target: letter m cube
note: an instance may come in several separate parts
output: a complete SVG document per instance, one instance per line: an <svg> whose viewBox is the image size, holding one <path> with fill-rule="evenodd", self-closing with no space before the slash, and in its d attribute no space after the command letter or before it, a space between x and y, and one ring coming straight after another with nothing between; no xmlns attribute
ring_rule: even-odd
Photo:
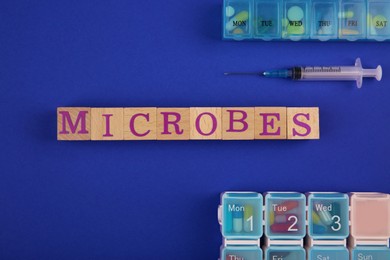
<svg viewBox="0 0 390 260"><path fill-rule="evenodd" d="M57 140L66 140L70 141L75 140L90 140L91 138L90 128L91 120L91 113L90 115L91 109L88 107L58 107L57 110Z"/></svg>

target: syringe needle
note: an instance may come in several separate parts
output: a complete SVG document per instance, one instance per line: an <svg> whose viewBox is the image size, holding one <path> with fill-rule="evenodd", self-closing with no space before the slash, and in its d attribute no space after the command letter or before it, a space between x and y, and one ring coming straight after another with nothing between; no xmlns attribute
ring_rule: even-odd
<svg viewBox="0 0 390 260"><path fill-rule="evenodd" d="M225 72L224 74L225 76L230 75L255 75L260 76L264 74L260 72Z"/></svg>

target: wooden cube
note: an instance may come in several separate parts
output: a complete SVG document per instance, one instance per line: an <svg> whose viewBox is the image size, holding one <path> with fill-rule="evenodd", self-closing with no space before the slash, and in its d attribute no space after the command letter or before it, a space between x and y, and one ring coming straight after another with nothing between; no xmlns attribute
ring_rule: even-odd
<svg viewBox="0 0 390 260"><path fill-rule="evenodd" d="M286 107L255 107L255 139L286 139L287 135L286 116Z"/></svg>
<svg viewBox="0 0 390 260"><path fill-rule="evenodd" d="M146 107L144 108L124 108L124 119L123 123L124 135L124 140L156 140L157 137L156 132L156 125L157 123L156 118L156 114L157 108L153 107Z"/></svg>
<svg viewBox="0 0 390 260"><path fill-rule="evenodd" d="M91 108L87 107L58 107L57 110L57 140L67 141L80 140L91 140Z"/></svg>
<svg viewBox="0 0 390 260"><path fill-rule="evenodd" d="M254 139L254 107L228 107L222 109L222 140L249 140Z"/></svg>
<svg viewBox="0 0 390 260"><path fill-rule="evenodd" d="M91 108L91 140L123 140L123 114L124 108Z"/></svg>
<svg viewBox="0 0 390 260"><path fill-rule="evenodd" d="M319 128L319 107L291 107L287 109L287 117L288 139L320 139Z"/></svg>
<svg viewBox="0 0 390 260"><path fill-rule="evenodd" d="M190 122L189 124L190 116L190 108L157 108L157 115L156 113L157 121L157 129L156 127L157 135L157 140L189 140L190 136Z"/></svg>
<svg viewBox="0 0 390 260"><path fill-rule="evenodd" d="M191 107L190 110L190 139L196 140L205 139L222 139L222 115L221 113L222 109L218 107Z"/></svg>

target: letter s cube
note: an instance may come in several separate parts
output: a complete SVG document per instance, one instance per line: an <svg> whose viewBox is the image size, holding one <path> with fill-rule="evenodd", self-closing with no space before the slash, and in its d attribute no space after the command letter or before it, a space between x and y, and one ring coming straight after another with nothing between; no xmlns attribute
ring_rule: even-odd
<svg viewBox="0 0 390 260"><path fill-rule="evenodd" d="M287 133L288 139L320 139L319 126L319 107L288 107L287 110Z"/></svg>

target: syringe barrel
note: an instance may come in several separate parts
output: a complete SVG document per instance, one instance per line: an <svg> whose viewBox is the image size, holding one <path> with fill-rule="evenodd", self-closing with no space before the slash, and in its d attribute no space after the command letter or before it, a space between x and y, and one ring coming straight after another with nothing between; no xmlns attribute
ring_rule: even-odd
<svg viewBox="0 0 390 260"><path fill-rule="evenodd" d="M355 80L358 78L363 76L363 69L357 67L347 66L335 66L333 67L302 67L302 73L301 80L333 80L337 81L346 80ZM372 77L375 77L375 74L367 73L368 78L372 75Z"/></svg>

